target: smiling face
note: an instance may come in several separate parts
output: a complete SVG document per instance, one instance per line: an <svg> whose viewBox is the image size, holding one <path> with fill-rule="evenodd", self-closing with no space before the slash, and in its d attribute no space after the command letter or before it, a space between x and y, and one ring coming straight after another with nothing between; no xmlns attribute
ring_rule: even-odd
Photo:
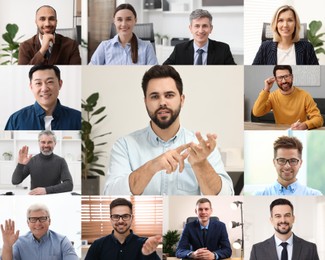
<svg viewBox="0 0 325 260"><path fill-rule="evenodd" d="M38 70L33 73L32 78L30 82L30 88L32 91L37 102L45 111L49 110L53 110L56 105L59 92L62 86L62 80L58 80L58 79L53 69L48 69L44 70Z"/></svg>
<svg viewBox="0 0 325 260"><path fill-rule="evenodd" d="M279 14L276 27L278 32L282 39L283 38L288 38L292 39L295 29L296 23L294 14L292 10L288 10Z"/></svg>
<svg viewBox="0 0 325 260"><path fill-rule="evenodd" d="M49 229L49 228L51 221L49 217L47 212L43 210L39 210L39 211L31 211L28 217L48 217L46 221L45 222L41 222L38 220L34 223L30 222L32 221L27 220L27 223L30 229L30 230L36 239L38 240L43 236L46 234Z"/></svg>
<svg viewBox="0 0 325 260"><path fill-rule="evenodd" d="M280 235L284 235L291 234L291 229L292 229L295 218L292 211L291 207L288 205L275 205L272 210L272 214L270 220L276 232Z"/></svg>
<svg viewBox="0 0 325 260"><path fill-rule="evenodd" d="M208 224L210 217L212 213L212 209L210 203L208 202L203 202L205 203L200 203L196 206L195 213L197 214L199 221L202 224L200 225L206 226Z"/></svg>
<svg viewBox="0 0 325 260"><path fill-rule="evenodd" d="M40 136L39 141L39 145L41 153L45 155L49 155L53 153L54 148L56 144L54 141L54 140L53 136L49 135L46 135L44 134Z"/></svg>
<svg viewBox="0 0 325 260"><path fill-rule="evenodd" d="M166 129L170 127L173 123L178 122L179 116L180 111L184 101L184 96L179 94L175 81L170 77L160 78L151 79L148 83L147 91L146 92L145 103L148 114L154 124L158 126L161 129Z"/></svg>
<svg viewBox="0 0 325 260"><path fill-rule="evenodd" d="M286 187L297 180L296 175L297 175L302 163L302 161L299 155L298 149L291 149L279 148L277 151L276 157L273 161L275 167L278 175L278 182L284 186ZM289 162L286 162L285 165L281 165L277 162L276 158L293 159L297 159L300 161L294 166L290 165Z"/></svg>
<svg viewBox="0 0 325 260"><path fill-rule="evenodd" d="M208 39L209 36L212 31L213 27L210 22L209 18L205 17L201 18L195 19L193 19L189 27L190 30L193 36L194 42L200 47L201 47L207 43Z"/></svg>
<svg viewBox="0 0 325 260"><path fill-rule="evenodd" d="M287 95L285 94L290 94L293 90L292 86L293 84L293 76L294 75L290 74L289 70L277 70L275 76L278 87L281 89L281 93Z"/></svg>
<svg viewBox="0 0 325 260"><path fill-rule="evenodd" d="M115 15L114 19L114 23L116 27L117 32L120 37L128 37L132 36L134 25L135 27L136 22L136 18L132 11L131 11L127 9L121 9L123 10L119 10Z"/></svg>
<svg viewBox="0 0 325 260"><path fill-rule="evenodd" d="M118 215L122 216L123 215L130 214L131 216L132 217L128 220L123 220L121 216L118 220L112 220L111 218L111 222L112 226L116 233L120 234L118 235L123 235L127 236L130 232L131 225L133 220L132 214L130 209L128 206L120 205L122 206L117 206L113 208L112 207L111 215Z"/></svg>
<svg viewBox="0 0 325 260"><path fill-rule="evenodd" d="M37 26L38 31L41 35L46 34L54 34L56 29L57 23L56 14L54 10L52 8L48 7L42 7L37 11L36 15L35 22Z"/></svg>

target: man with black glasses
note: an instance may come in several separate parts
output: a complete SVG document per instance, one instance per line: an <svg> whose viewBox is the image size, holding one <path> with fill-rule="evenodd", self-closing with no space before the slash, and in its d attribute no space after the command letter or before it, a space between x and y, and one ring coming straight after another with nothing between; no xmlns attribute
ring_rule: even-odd
<svg viewBox="0 0 325 260"><path fill-rule="evenodd" d="M275 167L278 174L278 177L275 183L271 186L267 187L264 191L258 192L254 195L301 195L305 196L309 195L313 195L317 196L323 194L319 191L308 187L299 183L296 177L300 168L302 164L302 151L303 147L301 142L295 137L282 136L277 139L274 143L274 157L273 162Z"/></svg>
<svg viewBox="0 0 325 260"><path fill-rule="evenodd" d="M112 234L106 236L98 239L93 242L88 251L85 260L108 260L106 259L115 260L160 260L160 259L156 252L156 248L161 240L161 236L157 236L146 238L140 237L134 234L132 230L130 229L133 221L132 208L132 203L124 198L117 198L111 202L110 206L111 222L113 229Z"/></svg>
<svg viewBox="0 0 325 260"><path fill-rule="evenodd" d="M19 236L19 230L15 231L15 222L10 219L5 221L5 225L1 225L1 229L3 240L2 256L0 259L5 260L9 260L18 259L22 260L41 259L79 260L79 259L74 249L72 244L67 237L59 234L49 229L51 222L49 209L44 204L32 204L27 211L27 223L30 229L30 232L23 236Z"/></svg>
<svg viewBox="0 0 325 260"><path fill-rule="evenodd" d="M252 111L253 115L257 117L263 116L272 110L274 114L275 122L278 124L289 124L293 130L303 130L317 128L323 126L323 118L315 102L309 93L300 88L293 86L293 75L291 66L287 65L276 65L273 70L273 76L268 78L264 82L264 87L254 104ZM275 81L279 88L271 93L269 93Z"/></svg>

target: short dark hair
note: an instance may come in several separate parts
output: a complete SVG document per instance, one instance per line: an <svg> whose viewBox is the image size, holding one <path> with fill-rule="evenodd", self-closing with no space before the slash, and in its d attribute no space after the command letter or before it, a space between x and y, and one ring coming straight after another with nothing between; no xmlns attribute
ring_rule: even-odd
<svg viewBox="0 0 325 260"><path fill-rule="evenodd" d="M274 149L274 158L276 158L277 154L277 150L281 148L288 149L297 149L300 157L301 158L303 148L302 144L298 138L291 136L292 137L286 136L281 136L275 141L273 145Z"/></svg>
<svg viewBox="0 0 325 260"><path fill-rule="evenodd" d="M31 68L29 72L29 78L31 82L33 75L33 73L39 70L54 70L55 74L60 82L61 78L60 73L61 73L59 68L57 66L53 65L47 65L43 64L41 65L36 65Z"/></svg>
<svg viewBox="0 0 325 260"><path fill-rule="evenodd" d="M57 14L56 11L52 6L48 5L43 5L39 7L36 11L36 16L38 12L41 8L45 7L47 8L51 8L54 12L55 14L55 18L57 18Z"/></svg>
<svg viewBox="0 0 325 260"><path fill-rule="evenodd" d="M292 204L289 200L282 198L278 198L280 199L277 199L273 201L272 202L270 205L270 213L272 217L272 211L275 206L282 205L289 205L291 207L292 213L293 215L294 213L294 208Z"/></svg>
<svg viewBox="0 0 325 260"><path fill-rule="evenodd" d="M179 93L181 96L183 93L183 85L182 80L179 74L172 66L166 65L156 65L152 67L144 74L142 81L142 87L144 95L146 98L146 93L149 81L152 79L161 78L166 78L170 77L174 80Z"/></svg>
<svg viewBox="0 0 325 260"><path fill-rule="evenodd" d="M289 65L276 65L273 70L273 74L275 78L276 74L276 71L279 70L287 70L291 73L289 74L292 74L292 67Z"/></svg>
<svg viewBox="0 0 325 260"><path fill-rule="evenodd" d="M211 201L209 199L205 198L201 198L196 202L196 206L197 206L202 203L209 203L210 204L210 208L212 208Z"/></svg>
<svg viewBox="0 0 325 260"><path fill-rule="evenodd" d="M134 14L135 18L137 18L137 14L134 8L131 4L125 3L126 4L121 4L115 9L113 17L115 17L115 16L118 11L126 9L129 10Z"/></svg>
<svg viewBox="0 0 325 260"><path fill-rule="evenodd" d="M113 200L110 205L110 212L112 212L112 210L114 207L121 206L128 206L130 209L132 215L132 206L133 206L131 202L123 198L118 198L114 200Z"/></svg>

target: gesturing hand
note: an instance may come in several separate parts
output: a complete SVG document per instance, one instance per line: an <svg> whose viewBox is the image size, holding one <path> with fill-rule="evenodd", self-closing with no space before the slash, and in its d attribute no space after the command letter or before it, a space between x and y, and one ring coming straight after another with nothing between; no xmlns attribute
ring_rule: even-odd
<svg viewBox="0 0 325 260"><path fill-rule="evenodd" d="M207 134L207 140L204 140L200 132L196 132L196 136L199 142L199 144L191 143L190 146L187 151L189 156L188 160L191 165L195 164L200 163L206 160L207 158L215 148L216 147L216 143L217 135L215 134Z"/></svg>
<svg viewBox="0 0 325 260"><path fill-rule="evenodd" d="M188 154L187 152L181 153L184 151L191 145L189 144L185 144L175 148L177 149L170 150L166 152L154 159L153 160L152 162L155 168L155 172L161 171L162 170L166 170L166 173L170 173L174 172L177 168L178 164L179 166L179 172L182 172L184 168L184 160L187 158Z"/></svg>
<svg viewBox="0 0 325 260"><path fill-rule="evenodd" d="M264 82L264 90L269 91L270 91L271 87L272 89L273 84L275 81L275 77L272 76L272 77L267 78Z"/></svg>
<svg viewBox="0 0 325 260"><path fill-rule="evenodd" d="M10 220L5 220L5 225L4 227L1 223L1 229L3 240L4 246L7 246L12 247L13 245L17 240L19 236L19 231L18 229L15 233L15 223L13 220L9 219Z"/></svg>
<svg viewBox="0 0 325 260"><path fill-rule="evenodd" d="M21 164L26 165L30 160L32 156L33 155L28 155L28 148L29 150L28 146L24 146L19 150L18 159L18 163Z"/></svg>
<svg viewBox="0 0 325 260"><path fill-rule="evenodd" d="M149 237L143 245L142 250L142 254L145 255L149 255L156 251L157 247L161 241L162 239L163 238L159 235L157 235L155 236Z"/></svg>

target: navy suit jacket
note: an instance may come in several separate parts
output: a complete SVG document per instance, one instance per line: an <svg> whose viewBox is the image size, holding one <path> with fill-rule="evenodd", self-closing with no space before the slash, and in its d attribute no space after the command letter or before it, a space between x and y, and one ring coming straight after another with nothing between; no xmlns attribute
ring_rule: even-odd
<svg viewBox="0 0 325 260"><path fill-rule="evenodd" d="M319 260L318 254L317 252L317 248L315 244L304 240L300 238L293 234L293 245L292 260ZM278 258L277 254L275 240L273 235L272 237L262 242L258 243L253 246L251 251L250 260L277 260Z"/></svg>
<svg viewBox="0 0 325 260"><path fill-rule="evenodd" d="M231 53L229 45L225 43L216 41L209 39L207 62L207 65L236 65L233 59L232 53ZM193 40L183 43L177 44L169 58L162 64L166 65L194 65L194 53Z"/></svg>
<svg viewBox="0 0 325 260"><path fill-rule="evenodd" d="M271 40L267 40L262 43L253 61L253 65L277 65L277 47L278 43ZM314 49L311 43L305 40L301 40L295 43L296 61L297 65L319 65Z"/></svg>
<svg viewBox="0 0 325 260"><path fill-rule="evenodd" d="M215 253L219 256L219 259L227 258L231 256L232 252L225 224L219 221L210 221L208 228L207 237L207 249ZM196 220L187 224L186 224L176 250L176 257L181 258L188 258L187 255L191 252L204 247L203 238L203 233L201 229L199 221Z"/></svg>

